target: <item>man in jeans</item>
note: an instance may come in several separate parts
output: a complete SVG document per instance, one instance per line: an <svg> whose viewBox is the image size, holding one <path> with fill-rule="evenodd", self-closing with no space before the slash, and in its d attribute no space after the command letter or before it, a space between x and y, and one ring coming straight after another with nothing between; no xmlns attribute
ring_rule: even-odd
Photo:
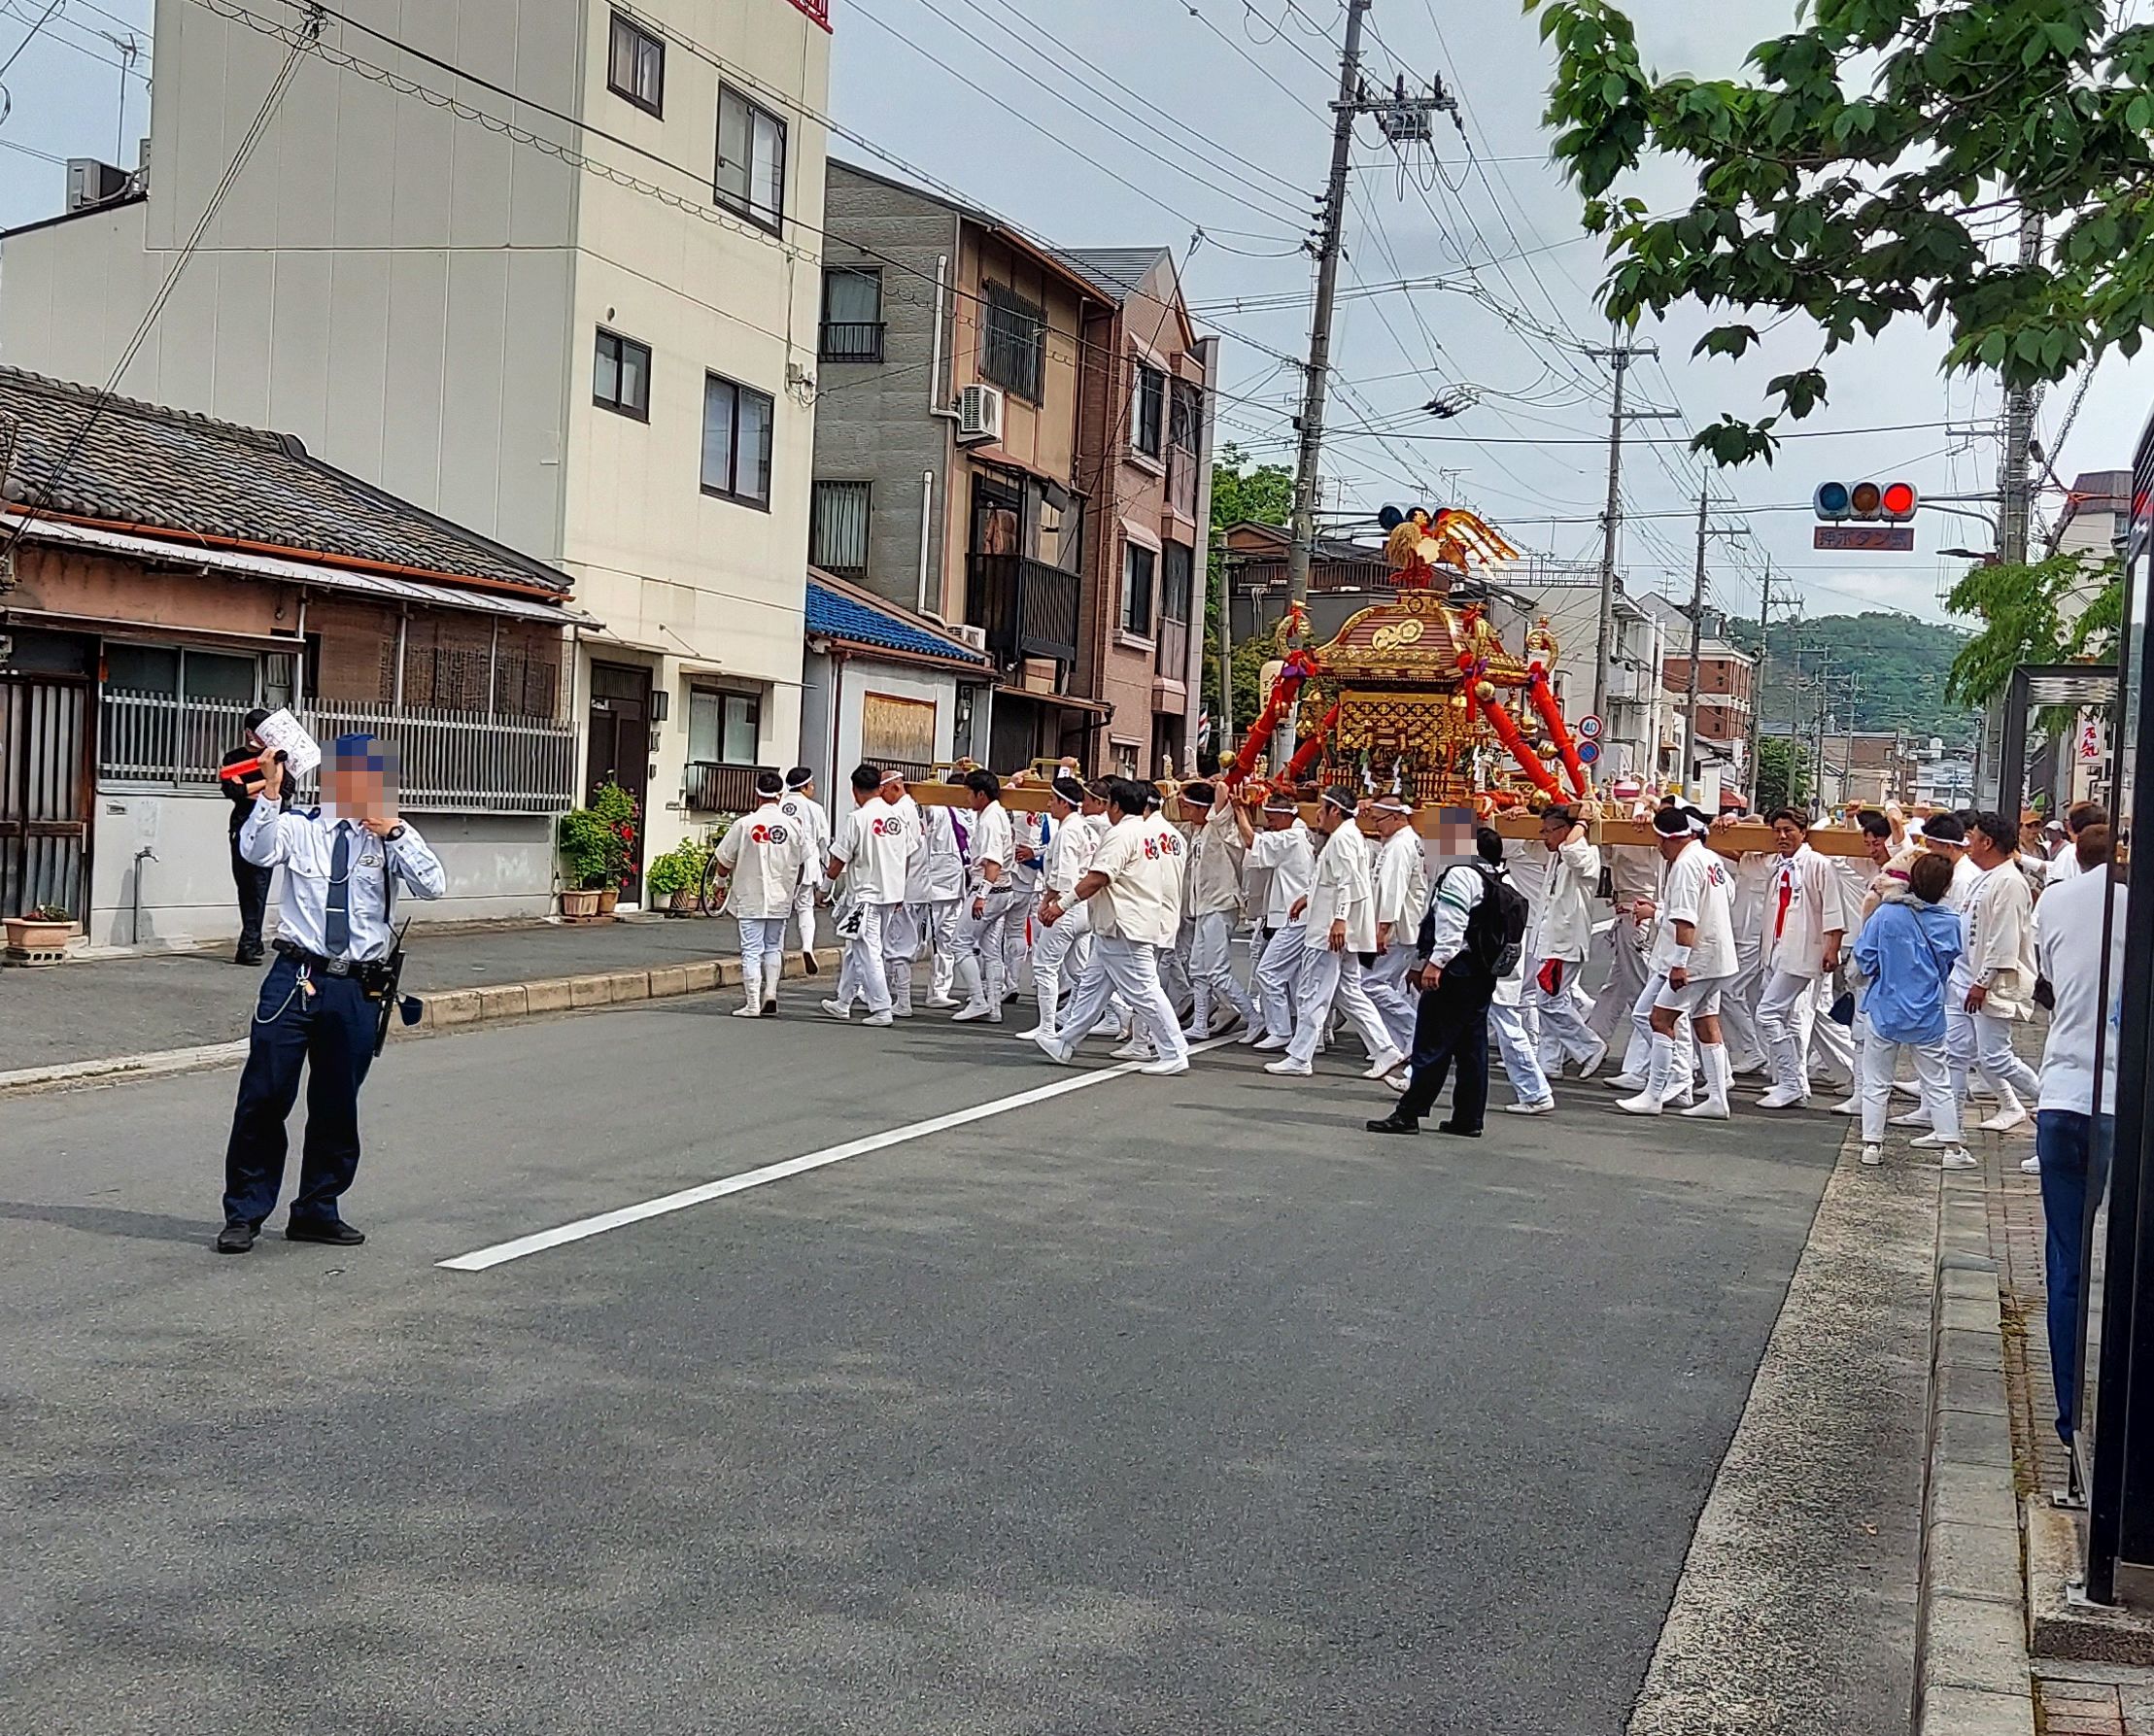
<svg viewBox="0 0 2154 1736"><path fill-rule="evenodd" d="M228 827L230 863L241 925L234 963L243 966L261 964L264 954L262 932L274 869L249 862L240 851L239 836L265 783L258 767L239 777L221 776L221 788L232 804ZM257 706L244 717L244 743L223 755L221 770L258 760L265 746L256 732L271 713ZM288 789L281 796L281 808L290 809L290 794Z"/></svg>
<svg viewBox="0 0 2154 1736"><path fill-rule="evenodd" d="M2113 1126L2116 1080L2115 1008L2122 981L2127 889L2106 870L2110 857L2110 829L2092 823L2076 835L2078 874L2052 884L2039 904L2035 951L2040 975L2051 984L2055 999L2040 1070L2035 1138L2046 1229L2047 1323L2060 1438L2073 1439L2086 1214L2090 1194L2098 1197L2105 1181ZM2105 902L2113 890L2116 910L2106 923L2111 937L2106 985L2102 956ZM2098 1048L2103 1057L2099 1084L2094 1067Z"/></svg>

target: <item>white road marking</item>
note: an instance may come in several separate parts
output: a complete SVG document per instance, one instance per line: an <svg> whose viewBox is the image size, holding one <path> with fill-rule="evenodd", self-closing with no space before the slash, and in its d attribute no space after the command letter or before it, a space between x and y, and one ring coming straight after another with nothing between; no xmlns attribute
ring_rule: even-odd
<svg viewBox="0 0 2154 1736"><path fill-rule="evenodd" d="M435 1263L443 1269L475 1273L630 1225L1049 1100L1138 1072L1144 1063L1131 1062L1068 1077L1033 1089L889 1130L551 1228ZM1205 1053L1237 1040L1231 1035L1189 1046L1192 1056Z"/></svg>

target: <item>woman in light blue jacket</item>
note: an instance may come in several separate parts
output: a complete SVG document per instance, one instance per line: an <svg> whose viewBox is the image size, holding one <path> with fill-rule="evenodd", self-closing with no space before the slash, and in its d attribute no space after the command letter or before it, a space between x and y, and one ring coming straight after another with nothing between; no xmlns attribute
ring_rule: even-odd
<svg viewBox="0 0 2154 1736"><path fill-rule="evenodd" d="M1911 1141L1918 1148L1938 1148L1943 1168L1971 1168L1977 1160L1962 1145L1958 1105L1951 1087L1945 1037L1946 986L1962 945L1960 919L1942 903L1952 888L1952 864L1936 854L1924 854L1909 866L1907 890L1889 892L1863 928L1854 948L1855 968L1863 981L1863 1007L1867 1027L1862 1060L1863 1164L1881 1163L1887 1112L1899 1049L1909 1049L1931 1132Z"/></svg>

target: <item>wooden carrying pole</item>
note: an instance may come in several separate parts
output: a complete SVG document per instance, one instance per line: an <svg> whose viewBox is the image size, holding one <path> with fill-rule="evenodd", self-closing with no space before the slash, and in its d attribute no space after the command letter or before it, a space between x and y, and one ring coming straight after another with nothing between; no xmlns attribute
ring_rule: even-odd
<svg viewBox="0 0 2154 1736"><path fill-rule="evenodd" d="M1717 852L1727 855L1772 852L1777 846L1769 827L1761 821L1746 821L1713 834L1708 841ZM1649 820L1601 819L1589 826L1594 843L1653 847L1658 837ZM1811 847L1823 856L1853 857L1866 855L1867 843L1859 829L1816 826L1807 834ZM1001 794L1004 807L1019 812L1043 812L1049 798L1045 784L1017 784L1005 780ZM910 796L924 805L969 807L972 794L960 785L920 783L907 786ZM1539 817L1529 812L1501 814L1488 823L1508 840L1531 840L1540 837ZM1437 835L1447 814L1456 815L1457 808L1419 807L1412 820L1420 836ZM1169 817L1195 821L1204 810L1184 807L1176 797L1168 797ZM1317 811L1316 803L1303 804L1303 819L1314 822Z"/></svg>

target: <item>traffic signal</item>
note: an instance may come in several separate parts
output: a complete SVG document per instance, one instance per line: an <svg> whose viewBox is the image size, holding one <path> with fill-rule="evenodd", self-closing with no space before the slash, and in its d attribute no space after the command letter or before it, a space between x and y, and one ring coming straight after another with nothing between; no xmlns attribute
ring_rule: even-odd
<svg viewBox="0 0 2154 1736"><path fill-rule="evenodd" d="M1821 484L1814 493L1815 517L1829 522L1852 520L1862 522L1906 523L1914 518L1920 496L1913 484L1902 481L1884 482L1865 481L1851 485L1835 481Z"/></svg>

